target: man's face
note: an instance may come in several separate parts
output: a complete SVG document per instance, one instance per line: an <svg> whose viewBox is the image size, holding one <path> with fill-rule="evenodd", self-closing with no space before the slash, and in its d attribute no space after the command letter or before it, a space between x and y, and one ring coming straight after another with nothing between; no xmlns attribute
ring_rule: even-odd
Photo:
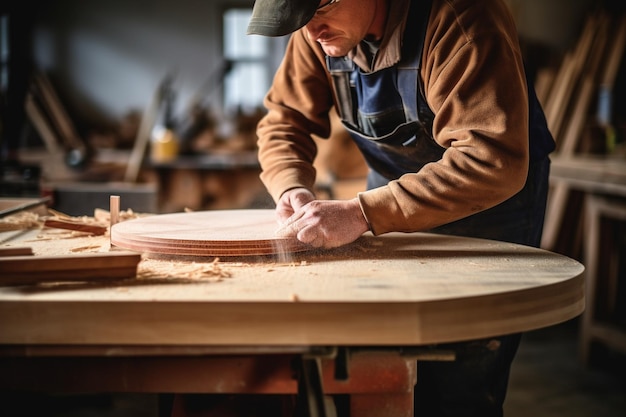
<svg viewBox="0 0 626 417"><path fill-rule="evenodd" d="M378 28L373 28L376 18L378 0L341 0L332 2L328 0L321 0L318 11L305 27L309 38L319 43L326 54L335 57L344 56L367 37L377 34Z"/></svg>

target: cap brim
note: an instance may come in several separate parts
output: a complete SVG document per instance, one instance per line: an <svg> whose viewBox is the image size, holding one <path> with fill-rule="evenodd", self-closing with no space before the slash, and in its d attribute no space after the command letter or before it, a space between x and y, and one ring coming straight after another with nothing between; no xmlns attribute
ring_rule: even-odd
<svg viewBox="0 0 626 417"><path fill-rule="evenodd" d="M275 37L287 35L301 28L309 22L313 17L319 4L318 0L256 0L254 4L251 18L247 28L247 34L252 34Z"/></svg>

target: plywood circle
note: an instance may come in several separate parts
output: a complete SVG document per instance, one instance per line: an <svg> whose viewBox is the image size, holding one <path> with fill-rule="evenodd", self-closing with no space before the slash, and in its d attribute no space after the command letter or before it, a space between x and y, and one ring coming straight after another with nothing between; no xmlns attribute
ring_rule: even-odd
<svg viewBox="0 0 626 417"><path fill-rule="evenodd" d="M111 229L111 243L122 248L149 253L200 256L232 256L265 255L303 251L311 248L294 239L280 238L274 235L278 227L274 211L270 209L221 210L166 214L135 219L116 224Z"/></svg>

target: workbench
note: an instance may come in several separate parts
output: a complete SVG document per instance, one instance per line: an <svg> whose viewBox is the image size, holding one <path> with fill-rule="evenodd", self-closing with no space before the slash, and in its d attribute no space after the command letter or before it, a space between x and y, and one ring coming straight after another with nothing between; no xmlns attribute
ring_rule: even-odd
<svg viewBox="0 0 626 417"><path fill-rule="evenodd" d="M256 151L242 151L189 156L180 156L168 161L158 162L152 161L149 166L154 173L159 190L159 211L163 213L177 212L186 208L194 210L235 209L242 208L271 206L272 202L259 177L261 171Z"/></svg>
<svg viewBox="0 0 626 417"><path fill-rule="evenodd" d="M350 416L413 416L413 394L418 360L454 360L453 353L432 348L434 344L482 338L542 328L574 318L584 310L583 265L569 258L539 249L493 241L420 233L406 234L394 233L376 237L367 234L349 246L332 250L314 250L290 255L216 259L149 256L140 261L136 278L107 282L54 283L0 288L0 390L29 390L52 392L228 393L235 394L291 394L299 396L326 416L329 395L348 396ZM47 240L36 230L1 245L30 245L36 256L73 253L78 249L98 252L111 250L106 236ZM174 404L175 415L184 415L184 409Z"/></svg>

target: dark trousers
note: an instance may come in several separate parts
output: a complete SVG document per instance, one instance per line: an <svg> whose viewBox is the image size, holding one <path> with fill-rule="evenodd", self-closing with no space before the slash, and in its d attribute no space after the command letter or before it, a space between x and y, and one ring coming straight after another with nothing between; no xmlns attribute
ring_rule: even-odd
<svg viewBox="0 0 626 417"><path fill-rule="evenodd" d="M507 389L511 364L517 351L521 337L520 333L466 342L439 345L438 348L455 350L456 360L452 362L418 362L417 382L415 394L415 415L421 417L499 417L503 415L503 405ZM548 190L549 158L540 161L531 163L528 178L525 186L519 193L495 207L461 220L434 229L429 232L491 239L538 247L540 243ZM387 181L373 172L368 179L368 187L381 185Z"/></svg>

